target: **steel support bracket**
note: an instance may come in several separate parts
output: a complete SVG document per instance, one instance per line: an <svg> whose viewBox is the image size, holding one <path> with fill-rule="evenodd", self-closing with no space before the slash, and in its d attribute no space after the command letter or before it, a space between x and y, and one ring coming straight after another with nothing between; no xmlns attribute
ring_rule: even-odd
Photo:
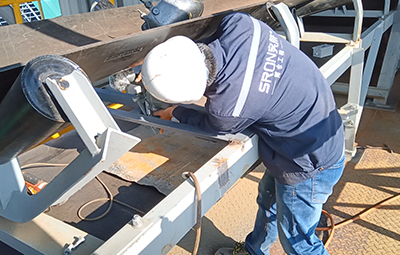
<svg viewBox="0 0 400 255"><path fill-rule="evenodd" d="M76 158L42 190L33 196L28 196L19 163L17 158L13 158L10 162L0 165L0 170L3 174L0 183L0 216L16 222L26 222L31 220L50 206L64 201L80 189L101 172L109 166L140 141L140 139L122 132L101 101L94 90L88 78L82 73L74 71L58 80L47 79L46 84L64 112L72 123L85 144L87 148Z"/></svg>
<svg viewBox="0 0 400 255"><path fill-rule="evenodd" d="M359 106L356 104L352 103L348 103L340 108L339 112L341 116L344 125L345 131L345 154L351 157L354 157L356 150L354 144L355 144L356 128L357 115L359 111Z"/></svg>

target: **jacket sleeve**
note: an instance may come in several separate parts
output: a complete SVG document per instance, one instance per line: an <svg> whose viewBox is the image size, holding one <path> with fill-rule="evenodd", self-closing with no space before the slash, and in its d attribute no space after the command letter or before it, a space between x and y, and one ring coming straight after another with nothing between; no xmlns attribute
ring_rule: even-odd
<svg viewBox="0 0 400 255"><path fill-rule="evenodd" d="M186 108L179 105L173 112L173 116L181 122L187 124L198 127L202 129L207 132L214 134L235 134L243 131L255 122L249 119L245 119L234 117L217 116L217 115L207 112L208 113L201 112L191 109Z"/></svg>

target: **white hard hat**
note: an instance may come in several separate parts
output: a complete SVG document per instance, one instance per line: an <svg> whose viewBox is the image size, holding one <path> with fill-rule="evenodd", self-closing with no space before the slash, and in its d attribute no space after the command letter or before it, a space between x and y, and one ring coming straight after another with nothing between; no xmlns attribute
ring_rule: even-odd
<svg viewBox="0 0 400 255"><path fill-rule="evenodd" d="M206 88L208 73L204 60L205 57L197 46L195 42L188 38L183 36L175 36L152 49L145 58L142 67L142 81L147 91L159 100L170 103L179 103L188 104L197 102L202 96Z"/></svg>

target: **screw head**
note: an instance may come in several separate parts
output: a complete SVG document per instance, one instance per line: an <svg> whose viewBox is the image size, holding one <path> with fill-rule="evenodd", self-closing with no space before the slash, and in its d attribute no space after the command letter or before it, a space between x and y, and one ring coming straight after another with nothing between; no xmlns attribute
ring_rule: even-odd
<svg viewBox="0 0 400 255"><path fill-rule="evenodd" d="M61 90L67 90L70 86L69 82L67 80L63 79L62 79L58 81L58 86L59 86Z"/></svg>
<svg viewBox="0 0 400 255"><path fill-rule="evenodd" d="M157 8L153 8L152 12L154 15L158 15L160 12L161 11Z"/></svg>
<svg viewBox="0 0 400 255"><path fill-rule="evenodd" d="M140 215L136 214L133 217L133 218L130 223L131 223L131 224L134 228L138 228L142 227L143 223L143 221Z"/></svg>

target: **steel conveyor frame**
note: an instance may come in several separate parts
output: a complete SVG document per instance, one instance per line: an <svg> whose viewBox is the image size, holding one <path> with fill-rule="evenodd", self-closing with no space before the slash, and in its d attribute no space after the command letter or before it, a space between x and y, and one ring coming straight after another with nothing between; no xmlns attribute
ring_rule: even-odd
<svg viewBox="0 0 400 255"><path fill-rule="evenodd" d="M128 224L121 228L115 235L105 242L98 239L69 225L44 214L27 223L16 223L0 218L0 239L25 254L55 254L60 253L66 243L70 243L78 236L84 236L86 240L72 254L166 254L192 227L196 222L196 201L194 185L190 180L186 180L177 188L142 218L136 217ZM354 154L354 140L361 116L366 96L382 35L392 24L397 11L390 11L385 7L385 15L361 34L361 28L363 17L363 12L361 0L353 0L355 8L355 25L353 34L327 34L306 32L302 34L301 41L343 43L347 46L333 57L320 69L331 85L349 68L351 69L348 103L340 109L346 132L346 151L350 154ZM202 216L206 213L225 193L258 159L258 136L251 134L232 137L228 137L232 142L194 173L199 180L202 196ZM173 123L131 112L126 112L119 110L109 110L114 117L150 126L175 129L202 135L199 130L181 124ZM99 96L104 100L110 102L124 102L128 104L132 102L130 95L108 93L98 90ZM364 69L364 53L369 47L370 51ZM222 137L212 137L218 139ZM31 239L35 235L35 240Z"/></svg>
<svg viewBox="0 0 400 255"><path fill-rule="evenodd" d="M399 59L399 48L398 44L394 45L399 34L397 30L400 22L400 16L398 11L400 6L400 1L398 1L396 10L390 11L390 0L386 0L382 11L363 11L361 0L353 0L355 10L347 14L355 18L353 34L313 33L305 32L301 40L304 41L332 43L343 43L347 46L333 57L324 65L320 69L323 74L334 91L348 93L348 97L347 104L341 107L340 111L345 128L345 142L346 154L350 156L354 156L356 152L355 145L355 139L366 100L367 96L376 96L383 93L382 87L370 87L371 80L383 34L392 26L392 33L396 34L388 41L391 46L391 50L396 52L396 58L386 55L384 62L389 63L393 66L397 66ZM369 17L375 17L379 19L362 33L362 24L364 13ZM350 67L350 79L349 84L336 83L336 80ZM364 64L365 53L369 48L369 54ZM387 99L393 80L384 97ZM385 79L382 75L384 67L382 69L380 79ZM392 70L391 76L394 77L395 70ZM326 15L330 16L331 11L327 11Z"/></svg>
<svg viewBox="0 0 400 255"><path fill-rule="evenodd" d="M372 103L367 102L367 106L384 109L391 109L392 106L388 105L388 99L394 80L395 74L399 68L399 55L400 47L398 43L400 39L400 15L394 13L394 11L390 11L391 0L385 0L383 4L382 10L370 10L364 11L364 17L369 18L374 18L378 19L374 26L369 27L375 31L373 38L373 46L368 40L368 43L363 43L362 47L366 49L370 46L373 49L379 48L383 33L384 33L390 28L392 28L381 70L379 76L378 82L376 87L369 86L367 96L374 99ZM314 16L327 17L355 17L356 14L354 10L348 10L344 8L340 10L336 8L335 10L329 10L314 15ZM335 82L332 86L333 91L341 93L347 93L349 89L347 84ZM368 69L365 81L369 83L372 70ZM373 50L374 57L370 58L372 67L374 65L377 52ZM361 39L368 33L365 31Z"/></svg>

